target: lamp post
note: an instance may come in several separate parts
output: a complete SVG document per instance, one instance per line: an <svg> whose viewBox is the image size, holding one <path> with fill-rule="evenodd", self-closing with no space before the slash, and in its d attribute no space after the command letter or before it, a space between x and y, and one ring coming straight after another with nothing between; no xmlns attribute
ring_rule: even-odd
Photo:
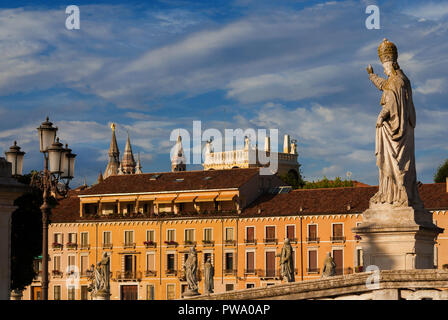
<svg viewBox="0 0 448 320"><path fill-rule="evenodd" d="M65 197L69 189L68 185L74 174L74 161L77 154L72 154L67 145L64 149L56 136L58 128L53 126L48 117L37 129L39 135L40 151L44 156L45 163L43 172L40 172L34 175L31 184L39 188L43 191L43 203L41 207L42 215L43 238L42 253L42 284L41 288L42 294L42 300L48 300L48 228L49 218L51 214L51 206L49 201L52 194L59 196Z"/></svg>
<svg viewBox="0 0 448 320"><path fill-rule="evenodd" d="M5 152L6 158L6 160L12 164L12 176L15 176L22 175L23 165L23 161L25 153L25 152L19 150L22 149L18 146L16 141L14 141L14 145L9 148L9 151Z"/></svg>

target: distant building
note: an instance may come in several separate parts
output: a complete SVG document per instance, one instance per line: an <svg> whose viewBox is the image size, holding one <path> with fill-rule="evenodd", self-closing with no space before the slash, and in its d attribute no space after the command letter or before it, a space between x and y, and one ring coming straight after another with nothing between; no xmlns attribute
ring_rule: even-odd
<svg viewBox="0 0 448 320"><path fill-rule="evenodd" d="M197 245L199 275L199 293L203 292L203 264L209 256L215 269L215 293L247 288L269 286L281 282L278 258L284 239L289 238L293 248L294 266L297 281L321 278L322 266L326 253L330 251L336 263L336 274L347 274L364 271L363 256L358 236L351 231L362 219L362 213L368 206L370 197L377 191L377 187L361 187L297 190L292 191L275 176L261 176L257 168L244 169L174 172L112 176L92 187L74 191L53 210L52 221L49 228L50 266L49 299L89 299L88 286L88 270L91 264L95 264L105 251L111 256L111 299L179 299L187 285L182 267L190 246ZM435 247L434 267L439 269L448 266L448 257L444 254L448 249L448 192L446 183L421 185L419 191L427 209L433 212L435 223L446 231L438 237ZM67 287L67 279L73 276L68 265L75 265L79 273L79 288ZM41 288L38 276L35 282L24 291L24 299L32 299Z"/></svg>
<svg viewBox="0 0 448 320"><path fill-rule="evenodd" d="M251 146L249 138L245 138L245 144L243 149L219 152L214 152L212 146L212 142L207 142L206 148L205 159L203 164L204 170L216 170L238 168L250 168L266 166L268 165L262 164L258 156L259 152L263 153L268 157L277 157L278 163L278 168L277 175L291 174L297 179L300 175L298 159L297 144L295 140L291 140L289 135L285 135L284 138L283 152L271 152L271 146L269 137L266 137L264 150L259 150L257 146Z"/></svg>

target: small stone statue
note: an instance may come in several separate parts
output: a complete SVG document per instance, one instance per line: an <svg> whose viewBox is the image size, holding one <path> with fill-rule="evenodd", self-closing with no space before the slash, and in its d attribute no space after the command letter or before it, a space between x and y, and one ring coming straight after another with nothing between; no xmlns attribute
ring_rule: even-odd
<svg viewBox="0 0 448 320"><path fill-rule="evenodd" d="M332 257L330 252L328 252L327 255L326 259L325 259L323 268L322 273L322 277L330 277L335 275L336 271L336 265Z"/></svg>
<svg viewBox="0 0 448 320"><path fill-rule="evenodd" d="M102 259L97 263L96 267L92 264L91 270L92 274L90 279L92 282L88 290L92 292L92 296L97 296L102 295L108 298L110 290L110 257L104 252Z"/></svg>
<svg viewBox="0 0 448 320"><path fill-rule="evenodd" d="M204 265L204 281L205 283L204 294L209 294L215 292L213 291L214 287L214 279L213 281L214 273L214 268L212 264L211 265L211 261L210 257L208 257L206 262Z"/></svg>
<svg viewBox="0 0 448 320"><path fill-rule="evenodd" d="M184 294L184 296L190 296L199 295L198 291L197 268L197 253L195 249L195 246L191 246L189 254L188 257L185 263L185 268L186 280L188 284L188 288Z"/></svg>
<svg viewBox="0 0 448 320"><path fill-rule="evenodd" d="M292 253L292 246L291 246L288 238L285 238L283 247L282 247L280 255L278 255L280 258L280 262L281 276L288 282L293 282L295 281L294 276L294 269Z"/></svg>

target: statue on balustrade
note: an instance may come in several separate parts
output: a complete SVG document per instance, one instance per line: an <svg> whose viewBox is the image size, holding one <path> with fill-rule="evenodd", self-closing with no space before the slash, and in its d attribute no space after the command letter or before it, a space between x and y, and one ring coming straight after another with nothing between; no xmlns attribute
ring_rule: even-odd
<svg viewBox="0 0 448 320"><path fill-rule="evenodd" d="M197 267L197 253L194 246L193 245L190 249L188 257L185 263L185 268L186 280L188 284L188 288L184 294L184 296L190 296L199 295L198 290Z"/></svg>

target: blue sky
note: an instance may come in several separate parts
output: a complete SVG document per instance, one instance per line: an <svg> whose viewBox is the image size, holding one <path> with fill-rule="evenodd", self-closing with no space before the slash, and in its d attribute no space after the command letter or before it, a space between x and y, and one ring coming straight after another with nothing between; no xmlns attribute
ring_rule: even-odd
<svg viewBox="0 0 448 320"><path fill-rule="evenodd" d="M374 134L376 117L379 111L380 94L369 81L364 67L370 63L377 74L383 75L376 49L385 36L398 45L400 65L412 82L417 113L416 146L418 180L429 184L436 169L448 156L448 89L448 2L390 1L254 1L248 0L224 1L172 1L0 1L0 150L2 154L16 139L25 152L25 171L42 167L42 159L38 151L36 128L47 116L60 128L59 136L78 154L74 186L86 180L92 184L107 165L107 152L111 135L110 122L116 123L120 150L124 149L127 130L130 135L135 153L140 152L144 172L168 171L170 167L171 130L185 128L191 132L193 120L201 120L203 129L248 128L278 128L281 135L287 133L298 140L299 160L306 180L342 176L351 170L353 179L377 185L377 171L374 154ZM65 7L72 4L80 6L81 30L65 29ZM365 8L371 4L379 5L381 30L367 30Z"/></svg>

